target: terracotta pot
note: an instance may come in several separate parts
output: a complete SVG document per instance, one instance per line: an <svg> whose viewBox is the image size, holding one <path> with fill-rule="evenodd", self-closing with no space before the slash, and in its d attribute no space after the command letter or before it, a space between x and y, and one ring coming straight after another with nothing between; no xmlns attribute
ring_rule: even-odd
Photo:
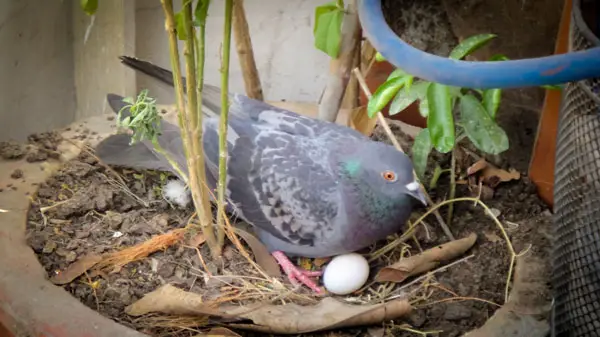
<svg viewBox="0 0 600 337"><path fill-rule="evenodd" d="M419 114L418 105L418 100L401 112L389 117L389 103L382 111L384 116L393 120L397 120L417 127L426 128L426 119ZM375 62L366 77L365 80L370 91L373 92L382 84L383 84L389 75L395 68L393 65L386 61L382 62ZM369 101L361 90L359 99L360 105L365 105Z"/></svg>
<svg viewBox="0 0 600 337"><path fill-rule="evenodd" d="M29 163L25 160L17 161L2 161L0 163L0 184L4 187L10 184L17 189L5 188L0 194L0 235L0 323L16 337L22 336L85 337L141 337L145 335L112 321L89 308L61 288L47 281L46 272L41 266L32 250L26 243L25 232L29 202L28 194L34 194L36 185L46 180L54 170L61 166L59 162L43 163L43 171L39 163ZM26 181L16 180L9 177L15 169L21 169ZM103 116L89 122L88 126L102 125L107 117ZM76 154L74 150L64 152L65 160ZM69 150L69 145L65 143L65 148Z"/></svg>
<svg viewBox="0 0 600 337"><path fill-rule="evenodd" d="M532 155L529 167L529 177L536 186L541 199L551 207L553 207L554 177L556 141L561 104L561 92L556 90L546 90L546 94L539 123ZM555 54L562 54L568 52L569 28L571 16L571 12L572 0L567 0L564 6L555 48Z"/></svg>

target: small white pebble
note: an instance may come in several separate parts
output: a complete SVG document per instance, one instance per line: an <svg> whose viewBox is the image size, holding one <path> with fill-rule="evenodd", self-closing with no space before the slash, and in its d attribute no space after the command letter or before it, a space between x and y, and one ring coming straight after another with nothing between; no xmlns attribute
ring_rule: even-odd
<svg viewBox="0 0 600 337"><path fill-rule="evenodd" d="M326 266L323 276L323 283L326 289L330 292L339 295L344 295L349 294L361 288L366 282L368 278L370 270L368 262L362 255L355 253L348 254L345 254L334 257Z"/></svg>
<svg viewBox="0 0 600 337"><path fill-rule="evenodd" d="M118 238L124 235L123 234L123 233L119 231L115 231L112 236L114 238Z"/></svg>
<svg viewBox="0 0 600 337"><path fill-rule="evenodd" d="M178 205L182 208L187 207L191 200L190 194L185 185L182 181L178 180L169 180L163 188L163 194L165 198L169 201Z"/></svg>
<svg viewBox="0 0 600 337"><path fill-rule="evenodd" d="M492 216L496 217L496 218L500 216L501 212L500 210L494 208L490 208L489 210L489 214L490 212Z"/></svg>

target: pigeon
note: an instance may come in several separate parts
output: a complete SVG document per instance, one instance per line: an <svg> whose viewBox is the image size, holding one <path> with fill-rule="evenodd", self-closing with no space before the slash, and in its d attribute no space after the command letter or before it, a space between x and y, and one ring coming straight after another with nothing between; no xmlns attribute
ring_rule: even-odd
<svg viewBox="0 0 600 337"><path fill-rule="evenodd" d="M228 152L226 184L227 210L252 225L260 241L264 244L283 270L293 285L303 284L318 293L322 292L311 277L322 276L322 271L308 271L295 266L287 256L301 256L310 258L327 257L358 251L401 230L416 204L426 205L426 200L413 174L413 164L407 155L384 143L374 141L354 129L330 122L314 119L255 100L241 94L230 93L227 139ZM96 149L98 157L106 164L137 169L151 169L167 171L177 174L162 155L156 152L147 140L130 145L130 136L126 134L114 134L100 142ZM218 178L219 138L218 131L221 106L221 89L206 83L203 88L203 141L207 185L214 190ZM163 120L158 141L166 152L187 172L180 130L178 126ZM121 57L125 64L172 85L172 72L146 61L129 57ZM107 99L112 109L117 113L126 105L120 95L108 94ZM127 116L128 108L122 112L123 119Z"/></svg>

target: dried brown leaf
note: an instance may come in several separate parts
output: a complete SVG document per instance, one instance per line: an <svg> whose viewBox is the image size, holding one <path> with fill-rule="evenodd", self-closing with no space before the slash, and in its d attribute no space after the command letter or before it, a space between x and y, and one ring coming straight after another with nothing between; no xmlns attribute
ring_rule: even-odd
<svg viewBox="0 0 600 337"><path fill-rule="evenodd" d="M482 172L482 176L485 182L492 187L496 186L501 182L505 182L513 180L519 180L521 176L519 172L512 168L508 171L501 169L495 167L489 164Z"/></svg>
<svg viewBox="0 0 600 337"><path fill-rule="evenodd" d="M222 327L216 327L204 334L200 334L193 337L196 337L205 336L214 337L218 336L229 337L240 337L242 336L226 328Z"/></svg>
<svg viewBox="0 0 600 337"><path fill-rule="evenodd" d="M247 313L238 315L242 318L253 320L253 324L242 324L230 323L229 326L267 333L278 334L298 334L342 328L378 324L385 321L399 318L411 312L412 307L408 301L400 299L381 304L371 305L350 305L330 297L327 297L317 304L312 306L301 306L294 303L290 303L283 305L266 305ZM248 310L245 308L236 309L237 312Z"/></svg>
<svg viewBox="0 0 600 337"><path fill-rule="evenodd" d="M184 291L169 284L165 284L157 289L145 295L140 299L125 308L125 313L131 316L139 316L150 313L159 313L179 315L192 315L223 316L223 313L219 311L214 303L205 303L199 294Z"/></svg>
<svg viewBox="0 0 600 337"><path fill-rule="evenodd" d="M76 261L70 265L63 271L53 276L50 280L53 284L61 285L69 283L87 271L95 265L102 260L102 256L93 253L84 256Z"/></svg>
<svg viewBox="0 0 600 337"><path fill-rule="evenodd" d="M402 260L380 270L376 276L374 281L381 282L403 282L406 278L426 272L438 266L441 262L451 260L461 255L473 246L477 238L477 234L473 233L468 237L443 244L425 251L421 253Z"/></svg>
<svg viewBox="0 0 600 337"><path fill-rule="evenodd" d="M153 312L169 314L188 315L192 314L225 318L231 328L238 328L268 333L296 334L347 327L376 324L401 317L411 312L412 307L408 301L400 299L381 304L371 305L353 305L347 304L330 297L325 298L318 304L311 306L303 306L293 303L282 305L264 304L260 303L248 306L223 305L219 307L212 303L203 302L200 295L182 290L167 284L148 294L125 309L126 313L133 316L138 316ZM252 320L252 323L234 323L239 320L244 321Z"/></svg>
<svg viewBox="0 0 600 337"><path fill-rule="evenodd" d="M489 165L485 159L480 159L469 167L468 169L467 167L467 173L468 175L472 175L482 170L488 166Z"/></svg>
<svg viewBox="0 0 600 337"><path fill-rule="evenodd" d="M370 136L375 128L377 121L377 117L369 118L366 105L353 109L348 119L348 126L362 133L363 135Z"/></svg>
<svg viewBox="0 0 600 337"><path fill-rule="evenodd" d="M191 238L188 243L190 247L197 247L204 243L206 240L206 239L202 233L198 233Z"/></svg>
<svg viewBox="0 0 600 337"><path fill-rule="evenodd" d="M269 252L267 248L253 235L248 232L243 230L239 228L234 228L235 232L246 242L252 251L255 258L257 264L265 271L267 275L274 277L280 277L282 274L279 265L273 257Z"/></svg>

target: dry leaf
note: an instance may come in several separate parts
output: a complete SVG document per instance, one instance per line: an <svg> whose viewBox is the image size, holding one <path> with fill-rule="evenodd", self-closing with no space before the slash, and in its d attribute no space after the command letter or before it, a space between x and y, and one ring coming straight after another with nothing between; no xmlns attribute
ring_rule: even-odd
<svg viewBox="0 0 600 337"><path fill-rule="evenodd" d="M369 118L367 111L367 106L361 106L353 109L348 119L348 126L353 128L358 131L362 133L363 135L370 136L375 128L377 123L377 117Z"/></svg>
<svg viewBox="0 0 600 337"><path fill-rule="evenodd" d="M205 303L200 294L184 291L169 284L165 284L157 289L145 295L140 299L125 308L125 313L131 316L139 316L154 312L158 312L166 314L183 315L212 315L221 317L225 315L217 309L215 303Z"/></svg>
<svg viewBox="0 0 600 337"><path fill-rule="evenodd" d="M95 265L102 260L102 256L93 253L84 256L76 261L70 265L63 271L53 276L50 280L53 284L61 285L69 283L84 273Z"/></svg>
<svg viewBox="0 0 600 337"><path fill-rule="evenodd" d="M513 180L519 180L521 176L519 172L512 168L508 171L494 167L495 166L488 165L484 170L483 168L482 174L484 181L487 184L492 188L496 186L501 182L505 182Z"/></svg>
<svg viewBox="0 0 600 337"><path fill-rule="evenodd" d="M207 337L205 336L214 337L218 336L229 337L240 337L242 336L226 328L222 327L216 327L207 332L208 333L200 334L193 337Z"/></svg>
<svg viewBox="0 0 600 337"><path fill-rule="evenodd" d="M465 238L448 242L425 251L421 253L402 260L380 270L376 276L374 281L381 282L403 282L406 278L426 272L438 266L441 262L451 260L461 255L473 246L477 238L477 234L473 233Z"/></svg>
<svg viewBox="0 0 600 337"><path fill-rule="evenodd" d="M486 162L485 159L480 159L469 167L468 169L467 167L467 175L472 175L482 170L486 167L488 166L487 160Z"/></svg>
<svg viewBox="0 0 600 337"><path fill-rule="evenodd" d="M189 246L193 247L197 247L204 243L206 240L206 239L202 233L200 233L195 235L188 241Z"/></svg>
<svg viewBox="0 0 600 337"><path fill-rule="evenodd" d="M335 329L376 324L386 321L399 318L411 312L412 308L408 301L400 299L381 304L371 305L352 305L344 303L331 297L326 297L318 304L311 306L302 306L292 303L281 305L266 305L245 314L241 314L239 318L251 319L254 324L242 324L230 323L228 326L275 334L298 334ZM246 311L248 308L239 308L237 312Z"/></svg>
<svg viewBox="0 0 600 337"><path fill-rule="evenodd" d="M313 261L313 263L315 266L320 268L321 267L332 259L331 257L326 257L324 258L315 258Z"/></svg>
<svg viewBox="0 0 600 337"><path fill-rule="evenodd" d="M279 277L282 275L281 272L280 267L274 258L269 252L267 248L253 235L248 232L243 230L239 228L234 228L235 232L246 242L252 251L255 258L257 264L265 271L267 275L274 277Z"/></svg>
<svg viewBox="0 0 600 337"><path fill-rule="evenodd" d="M201 295L185 291L170 285L166 284L127 307L124 311L129 315L138 316L153 312L158 312L168 314L213 316L215 320L220 317L226 319L230 327L239 328L268 333L298 334L346 327L377 324L385 321L399 318L411 312L412 306L406 300L398 299L383 304L369 305L353 305L347 304L330 297L324 298L318 305L308 306L302 306L292 303L281 305L266 304L262 303L248 306L224 305L218 308L215 303L206 303L202 301ZM245 323L234 323L241 320ZM252 323L246 323L249 319Z"/></svg>

